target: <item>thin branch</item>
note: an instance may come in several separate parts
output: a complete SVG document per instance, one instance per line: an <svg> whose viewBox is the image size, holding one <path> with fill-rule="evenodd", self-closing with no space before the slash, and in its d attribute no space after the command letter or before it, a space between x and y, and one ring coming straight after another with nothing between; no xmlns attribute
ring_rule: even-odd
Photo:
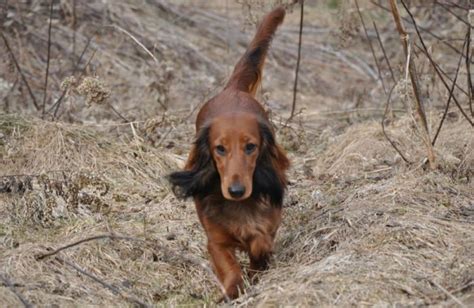
<svg viewBox="0 0 474 308"><path fill-rule="evenodd" d="M461 51L451 44L449 42L438 35L434 33L428 29L420 26L419 29L424 32L428 34L438 40L445 45L454 51L458 54L463 54ZM384 6L380 4L373 0L370 0L371 3L376 6L388 12L391 12L391 9ZM413 24L413 22L409 19L405 17L401 17L401 19L411 24Z"/></svg>
<svg viewBox="0 0 474 308"><path fill-rule="evenodd" d="M141 307L152 307L143 301L135 297L137 296L124 294L120 289L110 284L105 282L96 276L92 274L81 268L75 264L56 255L56 259L60 262L65 264L71 267L78 272L87 277L98 283L104 287L110 290L113 294L122 296L123 298L140 306Z"/></svg>
<svg viewBox="0 0 474 308"><path fill-rule="evenodd" d="M396 81L394 73L386 52L382 41L377 27L375 21L373 21L373 24L376 34L379 44L384 56L385 61L390 71L393 82L396 83Z"/></svg>
<svg viewBox="0 0 474 308"><path fill-rule="evenodd" d="M22 70L21 69L19 64L12 50L11 49L7 39L1 31L0 34L6 46L8 51L10 54L17 69L20 74L23 81L27 89L35 107L38 111L40 110L40 106L39 106L30 86Z"/></svg>
<svg viewBox="0 0 474 308"><path fill-rule="evenodd" d="M298 83L298 79L300 63L301 53L302 37L303 27L304 5L304 0L301 0L300 5L300 16L299 35L297 59L297 60L295 72L295 77L293 91L293 98L291 111L290 116L287 122L291 120L293 117L295 112L296 106L297 89Z"/></svg>
<svg viewBox="0 0 474 308"><path fill-rule="evenodd" d="M381 123L382 127L382 130L385 137L400 156L407 164L411 164L411 163L402 153L398 148L395 143L395 142L391 140L386 132L385 127L385 122L386 116L388 112L390 104L393 91L395 88L397 84L394 84L391 88L388 95L385 107L385 109Z"/></svg>
<svg viewBox="0 0 474 308"><path fill-rule="evenodd" d="M443 8L444 10L448 12L452 15L457 19L465 24L469 26L469 23L458 14L451 10L449 7L442 3L436 0L435 0L435 4L437 4Z"/></svg>
<svg viewBox="0 0 474 308"><path fill-rule="evenodd" d="M50 8L49 23L48 31L47 52L47 59L45 77L44 91L42 109L42 119L43 117L44 119L47 94L47 90L49 73L50 61L51 41L52 21L53 10L53 6L54 0L51 0Z"/></svg>
<svg viewBox="0 0 474 308"><path fill-rule="evenodd" d="M449 93L449 97L441 120L440 121L438 128L434 137L432 141L432 145L434 146L442 127L445 119L447 115L452 97L454 96L454 92L455 86L460 68L462 62L463 56L460 56L458 62L456 71L453 83ZM463 47L463 50L468 43L469 39L469 31L466 35L466 38Z"/></svg>
<svg viewBox="0 0 474 308"><path fill-rule="evenodd" d="M366 27L359 5L357 0L355 0L355 4L357 9L358 14L360 18L363 28L366 38L367 42L369 46L377 68L378 72L378 77L382 85L385 94L387 94L385 83L382 77L382 74L379 62L376 55Z"/></svg>
<svg viewBox="0 0 474 308"><path fill-rule="evenodd" d="M436 67L439 71L447 80L447 81L452 82L453 80L454 79L450 77L448 73L444 71L438 63L434 62L433 61L432 65L436 66ZM469 93L463 88L457 84L456 83L456 88L463 94L468 98L469 98ZM421 47L416 43L415 42L415 47L417 47L419 51L426 55L427 55L427 51L425 51L423 47ZM463 57L465 56L463 55L462 55Z"/></svg>
<svg viewBox="0 0 474 308"><path fill-rule="evenodd" d="M10 289L12 293L14 293L17 297L22 303L25 308L29 308L34 306L26 300L22 294L15 289L15 286L6 275L0 273L0 280L2 280L4 282L5 286L9 288Z"/></svg>
<svg viewBox="0 0 474 308"><path fill-rule="evenodd" d="M431 63L435 69L436 74L437 73L445 87L448 91L450 90L449 86L439 71L437 65L434 64L435 62L429 53L428 49L425 44L413 15L412 14L403 0L401 0L401 2L411 19L414 26L416 32L419 38L426 55ZM468 122L474 127L474 123L473 122L465 112L459 103L455 96L453 96L453 99L456 105ZM463 50L459 53L463 56L464 56Z"/></svg>

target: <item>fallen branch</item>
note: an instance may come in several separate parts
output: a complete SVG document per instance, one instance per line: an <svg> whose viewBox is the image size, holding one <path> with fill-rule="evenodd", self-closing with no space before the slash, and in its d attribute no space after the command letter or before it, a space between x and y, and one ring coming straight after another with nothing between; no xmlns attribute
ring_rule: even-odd
<svg viewBox="0 0 474 308"><path fill-rule="evenodd" d="M105 282L96 276L92 274L81 268L75 264L62 258L58 256L54 257L60 262L65 264L71 267L78 272L87 277L102 285L104 287L110 290L113 294L122 296L125 299L131 302L136 304L141 307L152 307L143 301L135 297L137 296L124 294L120 289L110 284Z"/></svg>
<svg viewBox="0 0 474 308"><path fill-rule="evenodd" d="M33 307L32 304L27 301L21 293L16 290L14 285L6 275L0 273L0 280L2 280L4 282L5 286L9 288L11 292L15 294L17 297L22 303L25 308L28 308Z"/></svg>
<svg viewBox="0 0 474 308"><path fill-rule="evenodd" d="M52 251L35 256L36 260L41 260L46 258L57 254L62 251L82 244L88 242L103 239L121 240L130 241L135 241L143 243L149 242L151 240L145 240L133 237L125 236L121 236L113 234L102 234L85 238L58 248ZM224 287L212 270L205 262L199 260L181 253L177 253L164 246L157 244L157 241L153 241L152 245L155 249L163 251L189 263L199 266L207 272L211 277L219 288L223 295L228 302L230 300L225 291Z"/></svg>

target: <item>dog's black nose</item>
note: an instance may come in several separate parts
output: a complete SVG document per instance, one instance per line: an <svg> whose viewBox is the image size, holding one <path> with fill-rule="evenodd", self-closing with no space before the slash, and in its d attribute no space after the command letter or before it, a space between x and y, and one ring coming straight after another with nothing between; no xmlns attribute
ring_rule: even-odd
<svg viewBox="0 0 474 308"><path fill-rule="evenodd" d="M234 198L239 198L243 196L245 192L245 187L238 183L236 184L232 184L228 189L229 194Z"/></svg>

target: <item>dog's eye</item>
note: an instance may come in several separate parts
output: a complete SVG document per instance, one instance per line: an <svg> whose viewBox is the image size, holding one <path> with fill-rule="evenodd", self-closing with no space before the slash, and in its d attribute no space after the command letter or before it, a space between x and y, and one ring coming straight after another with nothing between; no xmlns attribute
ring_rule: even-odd
<svg viewBox="0 0 474 308"><path fill-rule="evenodd" d="M250 143L248 143L245 147L245 152L246 154L250 154L257 148L256 144Z"/></svg>
<svg viewBox="0 0 474 308"><path fill-rule="evenodd" d="M217 145L215 149L217 153L218 154L222 156L225 155L226 151L224 146L220 145Z"/></svg>

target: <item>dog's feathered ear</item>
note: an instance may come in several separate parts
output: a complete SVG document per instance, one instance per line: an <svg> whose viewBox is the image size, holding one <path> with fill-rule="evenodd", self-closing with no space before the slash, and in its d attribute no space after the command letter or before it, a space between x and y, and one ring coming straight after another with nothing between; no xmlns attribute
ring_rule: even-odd
<svg viewBox="0 0 474 308"><path fill-rule="evenodd" d="M269 123L260 122L259 124L262 141L262 144L258 159L257 165L254 174L254 185L253 192L254 196L259 196L268 197L273 205L281 206L284 194L287 184L286 171L289 167L290 163L283 149L276 143L273 131Z"/></svg>
<svg viewBox="0 0 474 308"><path fill-rule="evenodd" d="M209 148L209 126L205 126L199 132L189 155L184 171L173 172L167 177L172 186L172 190L177 197L184 199L193 196L198 196L211 190L215 185L212 184L218 181L218 174L212 159Z"/></svg>

